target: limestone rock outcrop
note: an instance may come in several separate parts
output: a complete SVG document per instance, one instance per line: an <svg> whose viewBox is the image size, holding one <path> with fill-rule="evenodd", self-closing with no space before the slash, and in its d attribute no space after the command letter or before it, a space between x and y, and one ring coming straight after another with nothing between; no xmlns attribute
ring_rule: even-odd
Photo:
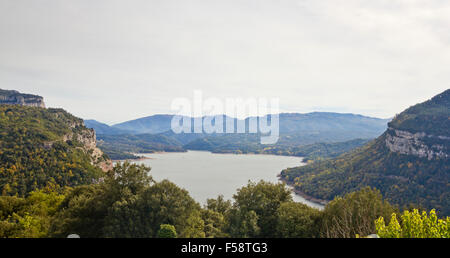
<svg viewBox="0 0 450 258"><path fill-rule="evenodd" d="M449 158L450 154L447 147L450 142L450 137L445 136L429 135L423 132L417 133L411 133L407 131L400 130L389 128L386 135L386 145L390 150L390 151L402 154L411 155L423 158L427 158L429 160L437 158Z"/></svg>
<svg viewBox="0 0 450 258"><path fill-rule="evenodd" d="M6 90L0 89L0 104L4 104L21 105L28 106L45 108L45 104L43 98L43 97L36 95L28 94L24 94L14 90Z"/></svg>

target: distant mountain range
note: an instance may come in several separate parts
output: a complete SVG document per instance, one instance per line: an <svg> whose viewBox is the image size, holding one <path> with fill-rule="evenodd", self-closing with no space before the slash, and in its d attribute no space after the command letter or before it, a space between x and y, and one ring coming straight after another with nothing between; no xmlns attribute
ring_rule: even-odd
<svg viewBox="0 0 450 258"><path fill-rule="evenodd" d="M132 120L117 124L116 124L111 127L118 129L124 130L134 134L143 134L147 133L154 134L161 133L170 130L171 126L171 122L173 115L167 115L161 114L163 115L155 115Z"/></svg>
<svg viewBox="0 0 450 258"><path fill-rule="evenodd" d="M346 114L326 112L315 112L306 114L294 113L285 113L279 114L280 136L279 140L276 144L268 146L260 143L260 134L248 133L249 118L242 120L247 126L246 133L234 133L230 134L222 133L209 134L203 133L187 133L175 134L171 129L171 122L173 115L155 115L125 122L111 126L92 120L85 120L86 126L94 129L97 133L100 147L114 159L130 157L123 152L177 151L183 151L187 149L198 150L205 150L224 153L262 153L286 155L303 155L304 151L299 150L298 147L312 144L345 142L357 139L372 139L380 135L387 127L388 119L382 119L353 114ZM348 150L348 146L359 147L367 141L356 141L342 144L344 150ZM331 152L321 152L335 155L340 152ZM324 145L320 145L318 150L324 150ZM226 117L223 115L223 123L226 124ZM236 128L238 119L234 119ZM193 125L193 118L188 118ZM202 117L203 120L212 117ZM136 149L136 145L141 146ZM310 150L315 153L319 152Z"/></svg>
<svg viewBox="0 0 450 258"><path fill-rule="evenodd" d="M425 102L413 106L398 115L388 124L388 128L381 136L362 147L333 159L314 163L308 166L286 169L281 174L282 178L295 186L296 190L316 198L330 200L337 196L352 192L366 186L376 187L390 202L402 205L414 204L426 208L437 208L441 215L450 215L450 89L442 93Z"/></svg>
<svg viewBox="0 0 450 258"><path fill-rule="evenodd" d="M345 132L357 132L360 137L373 137L379 135L386 129L386 125L389 119L382 119L353 114L347 114L327 112L314 112L305 114L297 113L282 113L279 115L280 133L315 132L340 131ZM132 134L142 134L146 133L155 134L162 133L171 130L171 122L173 115L162 114L164 115L155 115L141 118L124 122L110 126L107 125L94 120L86 120L85 123L91 125L98 133L105 134L118 134L118 132L126 132ZM249 118L244 120L248 123ZM203 119L208 118L203 116Z"/></svg>
<svg viewBox="0 0 450 258"><path fill-rule="evenodd" d="M97 134L111 135L126 134L132 134L132 131L123 130L112 126L110 126L104 123L99 122L95 120L84 120L86 127L91 128L95 130Z"/></svg>

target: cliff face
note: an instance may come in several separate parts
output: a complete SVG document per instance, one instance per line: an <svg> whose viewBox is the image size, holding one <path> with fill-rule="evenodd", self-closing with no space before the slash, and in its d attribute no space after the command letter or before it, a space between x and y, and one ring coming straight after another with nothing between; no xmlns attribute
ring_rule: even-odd
<svg viewBox="0 0 450 258"><path fill-rule="evenodd" d="M104 156L104 154L97 146L96 138L96 134L94 129L86 128L82 120L78 120L70 123L69 127L71 131L63 136L62 140L65 142L70 141L76 141L82 144L83 151L90 155L91 160L91 164L101 168L105 172L113 168L112 161ZM51 148L54 142L49 142L45 144L47 148Z"/></svg>
<svg viewBox="0 0 450 258"><path fill-rule="evenodd" d="M29 94L24 94L14 90L4 90L0 89L0 104L11 104L28 106L45 108L45 104L43 98L43 97L35 95Z"/></svg>
<svg viewBox="0 0 450 258"><path fill-rule="evenodd" d="M450 137L444 136L430 135L423 132L417 133L413 133L406 131L389 128L386 135L386 145L390 151L402 154L411 155L423 158L427 158L429 160L437 158L449 158L450 154L448 148L450 141Z"/></svg>
<svg viewBox="0 0 450 258"><path fill-rule="evenodd" d="M78 131L75 135L76 141L82 143L84 147L83 147L86 152L90 154L91 158L91 163L99 167L104 171L112 170L113 166L112 161L109 159L105 158L104 153L97 147L96 140L96 135L94 129L86 128L83 124L79 127L83 129ZM74 138L73 134L70 138Z"/></svg>

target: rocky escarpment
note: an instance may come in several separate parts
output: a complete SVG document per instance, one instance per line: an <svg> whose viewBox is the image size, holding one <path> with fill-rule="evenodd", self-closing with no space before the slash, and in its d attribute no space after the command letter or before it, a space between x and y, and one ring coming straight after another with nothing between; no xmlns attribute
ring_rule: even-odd
<svg viewBox="0 0 450 258"><path fill-rule="evenodd" d="M93 164L99 167L104 171L108 171L108 170L112 169L113 165L110 159L105 157L104 153L97 147L96 138L96 134L94 129L86 128L83 123L83 129L76 134L71 138L75 138L79 142L83 144L84 148L90 155L92 160L92 164Z"/></svg>
<svg viewBox="0 0 450 258"><path fill-rule="evenodd" d="M38 107L45 108L45 104L43 98L43 97L36 95L28 94L24 94L14 90L4 90L0 89L0 104L22 105L27 106Z"/></svg>
<svg viewBox="0 0 450 258"><path fill-rule="evenodd" d="M67 134L63 136L63 141L67 142L68 141L75 141L81 143L82 147L81 147L84 151L90 155L91 159L91 163L99 167L104 171L109 171L113 166L112 161L104 155L104 153L97 147L96 136L94 129L86 128L83 122L79 123L75 123L71 126L72 128L72 132Z"/></svg>
<svg viewBox="0 0 450 258"><path fill-rule="evenodd" d="M67 121L67 124L70 129L70 131L62 136L62 141L67 142L71 141L79 143L81 149L90 156L91 160L91 164L100 167L104 171L110 170L113 166L112 161L108 158L104 154L97 146L96 138L96 134L94 129L86 128L84 123L82 119L77 119L73 121ZM54 141L44 142L44 147L48 149L53 147ZM62 113L57 112L53 114L59 119L64 120Z"/></svg>
<svg viewBox="0 0 450 258"><path fill-rule="evenodd" d="M385 141L387 146L390 151L402 154L411 155L423 158L427 158L429 160L439 158L450 158L450 153L448 148L450 141L450 137L444 136L434 135L430 135L423 132L413 133L406 131L390 128L388 128Z"/></svg>

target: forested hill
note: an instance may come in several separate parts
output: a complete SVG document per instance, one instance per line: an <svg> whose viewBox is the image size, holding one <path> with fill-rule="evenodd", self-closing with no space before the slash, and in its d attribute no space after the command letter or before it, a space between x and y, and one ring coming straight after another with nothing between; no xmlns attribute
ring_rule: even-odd
<svg viewBox="0 0 450 258"><path fill-rule="evenodd" d="M395 117L396 118L389 123L389 128L406 131L412 133L417 133L424 132L430 135L450 137L450 121L449 117L450 111L450 88L442 93L423 103L418 104L411 107Z"/></svg>
<svg viewBox="0 0 450 258"><path fill-rule="evenodd" d="M5 195L18 195L22 196L29 192L49 185L64 186L71 186L90 183L103 173L102 169L107 170L112 166L111 162L96 146L95 131L85 127L82 119L77 118L62 109L48 109L35 107L1 104L0 109L0 194Z"/></svg>
<svg viewBox="0 0 450 258"><path fill-rule="evenodd" d="M450 109L450 89L427 101L411 107L395 117L389 124L389 128L377 139L358 149L340 156L334 159L315 163L302 167L292 168L282 171L281 176L287 181L295 185L296 189L314 197L329 200L336 196L345 194L367 186L377 187L390 202L402 205L413 204L417 206L428 208L437 208L442 215L450 215L450 139L449 135Z"/></svg>

